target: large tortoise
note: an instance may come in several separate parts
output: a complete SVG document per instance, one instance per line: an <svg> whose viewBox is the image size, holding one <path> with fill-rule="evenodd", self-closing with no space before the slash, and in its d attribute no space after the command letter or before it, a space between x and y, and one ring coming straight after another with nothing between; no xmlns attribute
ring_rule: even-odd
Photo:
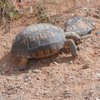
<svg viewBox="0 0 100 100"><path fill-rule="evenodd" d="M67 50L66 46L67 47L68 47L72 55L72 56L76 57L77 55L77 48L73 40L71 39L66 39L66 36L68 35L68 37L71 36L71 38L74 37L75 41L79 40L79 37L76 35L71 34L67 34L63 31L63 29L57 27L50 24L44 23L40 23L42 24L36 24L26 27L19 35L18 33L14 41L13 42L11 51L13 55L17 57L17 58L21 58L20 64L20 68L23 69L24 69L26 64L28 60L28 58L43 58L51 56L55 54L59 53L59 51L63 50Z"/></svg>

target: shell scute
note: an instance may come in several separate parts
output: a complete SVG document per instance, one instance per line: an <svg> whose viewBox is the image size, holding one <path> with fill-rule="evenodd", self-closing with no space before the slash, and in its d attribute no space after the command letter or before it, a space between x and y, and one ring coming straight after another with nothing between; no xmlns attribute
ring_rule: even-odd
<svg viewBox="0 0 100 100"><path fill-rule="evenodd" d="M62 48L65 41L64 31L61 29L57 27L50 24L35 24L37 25L33 25L25 28L21 33L22 34L18 34L15 39L12 46L12 50L11 50L13 54L19 57L28 57L33 58L31 57L36 58L42 58L50 56L55 54L56 53Z"/></svg>

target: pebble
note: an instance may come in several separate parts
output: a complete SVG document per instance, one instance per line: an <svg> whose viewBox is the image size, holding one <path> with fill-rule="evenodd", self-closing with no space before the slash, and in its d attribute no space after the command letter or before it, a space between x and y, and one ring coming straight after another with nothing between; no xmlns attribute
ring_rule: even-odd
<svg viewBox="0 0 100 100"><path fill-rule="evenodd" d="M79 65L81 65L82 62L80 61L75 62Z"/></svg>
<svg viewBox="0 0 100 100"><path fill-rule="evenodd" d="M99 92L100 92L100 85L96 85L98 86L95 86L96 91Z"/></svg>
<svg viewBox="0 0 100 100"><path fill-rule="evenodd" d="M72 64L74 62L71 60L66 63L68 64Z"/></svg>
<svg viewBox="0 0 100 100"><path fill-rule="evenodd" d="M100 100L99 98L95 98L95 100Z"/></svg>
<svg viewBox="0 0 100 100"><path fill-rule="evenodd" d="M96 35L100 35L100 32L96 32Z"/></svg>
<svg viewBox="0 0 100 100"><path fill-rule="evenodd" d="M72 96L72 95L67 89L63 92L64 98L68 98Z"/></svg>
<svg viewBox="0 0 100 100"><path fill-rule="evenodd" d="M100 18L100 15L99 14L95 14L92 16L98 19Z"/></svg>
<svg viewBox="0 0 100 100"><path fill-rule="evenodd" d="M23 79L24 79L24 82L30 82L31 81L31 77L27 75L25 75Z"/></svg>
<svg viewBox="0 0 100 100"><path fill-rule="evenodd" d="M84 64L82 67L82 69L86 69L90 67L89 64Z"/></svg>
<svg viewBox="0 0 100 100"><path fill-rule="evenodd" d="M43 95L48 95L48 91L46 89L43 93Z"/></svg>
<svg viewBox="0 0 100 100"><path fill-rule="evenodd" d="M4 97L0 96L0 100L6 100Z"/></svg>
<svg viewBox="0 0 100 100"><path fill-rule="evenodd" d="M56 62L54 62L52 63L58 66L59 64Z"/></svg>
<svg viewBox="0 0 100 100"><path fill-rule="evenodd" d="M40 80L40 78L38 77L35 79Z"/></svg>
<svg viewBox="0 0 100 100"><path fill-rule="evenodd" d="M100 73L99 72L95 74L96 79L99 81L100 81Z"/></svg>
<svg viewBox="0 0 100 100"><path fill-rule="evenodd" d="M39 93L36 93L35 96L39 96Z"/></svg>
<svg viewBox="0 0 100 100"><path fill-rule="evenodd" d="M34 69L36 70L33 70L29 73L40 73L42 71L38 69Z"/></svg>
<svg viewBox="0 0 100 100"><path fill-rule="evenodd" d="M44 79L44 81L47 81L47 79Z"/></svg>

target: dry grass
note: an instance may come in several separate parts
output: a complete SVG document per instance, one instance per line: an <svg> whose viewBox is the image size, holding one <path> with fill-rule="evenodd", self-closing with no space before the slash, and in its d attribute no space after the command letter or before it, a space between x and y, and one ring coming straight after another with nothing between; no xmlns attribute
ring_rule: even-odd
<svg viewBox="0 0 100 100"><path fill-rule="evenodd" d="M10 26L8 24L14 20L14 19L18 19L19 15L20 14L16 11L14 6L13 3L8 0L0 0L0 22L3 27L1 27L5 29L5 34L7 32L9 28L6 26Z"/></svg>

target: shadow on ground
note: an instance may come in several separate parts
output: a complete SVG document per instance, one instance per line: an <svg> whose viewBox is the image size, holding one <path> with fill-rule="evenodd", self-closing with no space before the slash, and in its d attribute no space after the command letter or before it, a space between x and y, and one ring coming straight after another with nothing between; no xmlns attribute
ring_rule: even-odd
<svg viewBox="0 0 100 100"><path fill-rule="evenodd" d="M71 56L66 57L68 56L64 57L66 56L60 57L56 56L58 55L55 56L43 59L29 59L28 62L27 67L28 65L28 69L21 71L18 70L18 63L19 63L18 59L12 56L11 53L9 53L7 54L0 59L0 75L4 75L6 76L10 75L8 76L13 75L18 75L23 73L27 73L29 69L30 70L39 69L43 67L49 67L51 63L56 62L56 60L58 64L65 63L71 60L73 60L75 59Z"/></svg>

